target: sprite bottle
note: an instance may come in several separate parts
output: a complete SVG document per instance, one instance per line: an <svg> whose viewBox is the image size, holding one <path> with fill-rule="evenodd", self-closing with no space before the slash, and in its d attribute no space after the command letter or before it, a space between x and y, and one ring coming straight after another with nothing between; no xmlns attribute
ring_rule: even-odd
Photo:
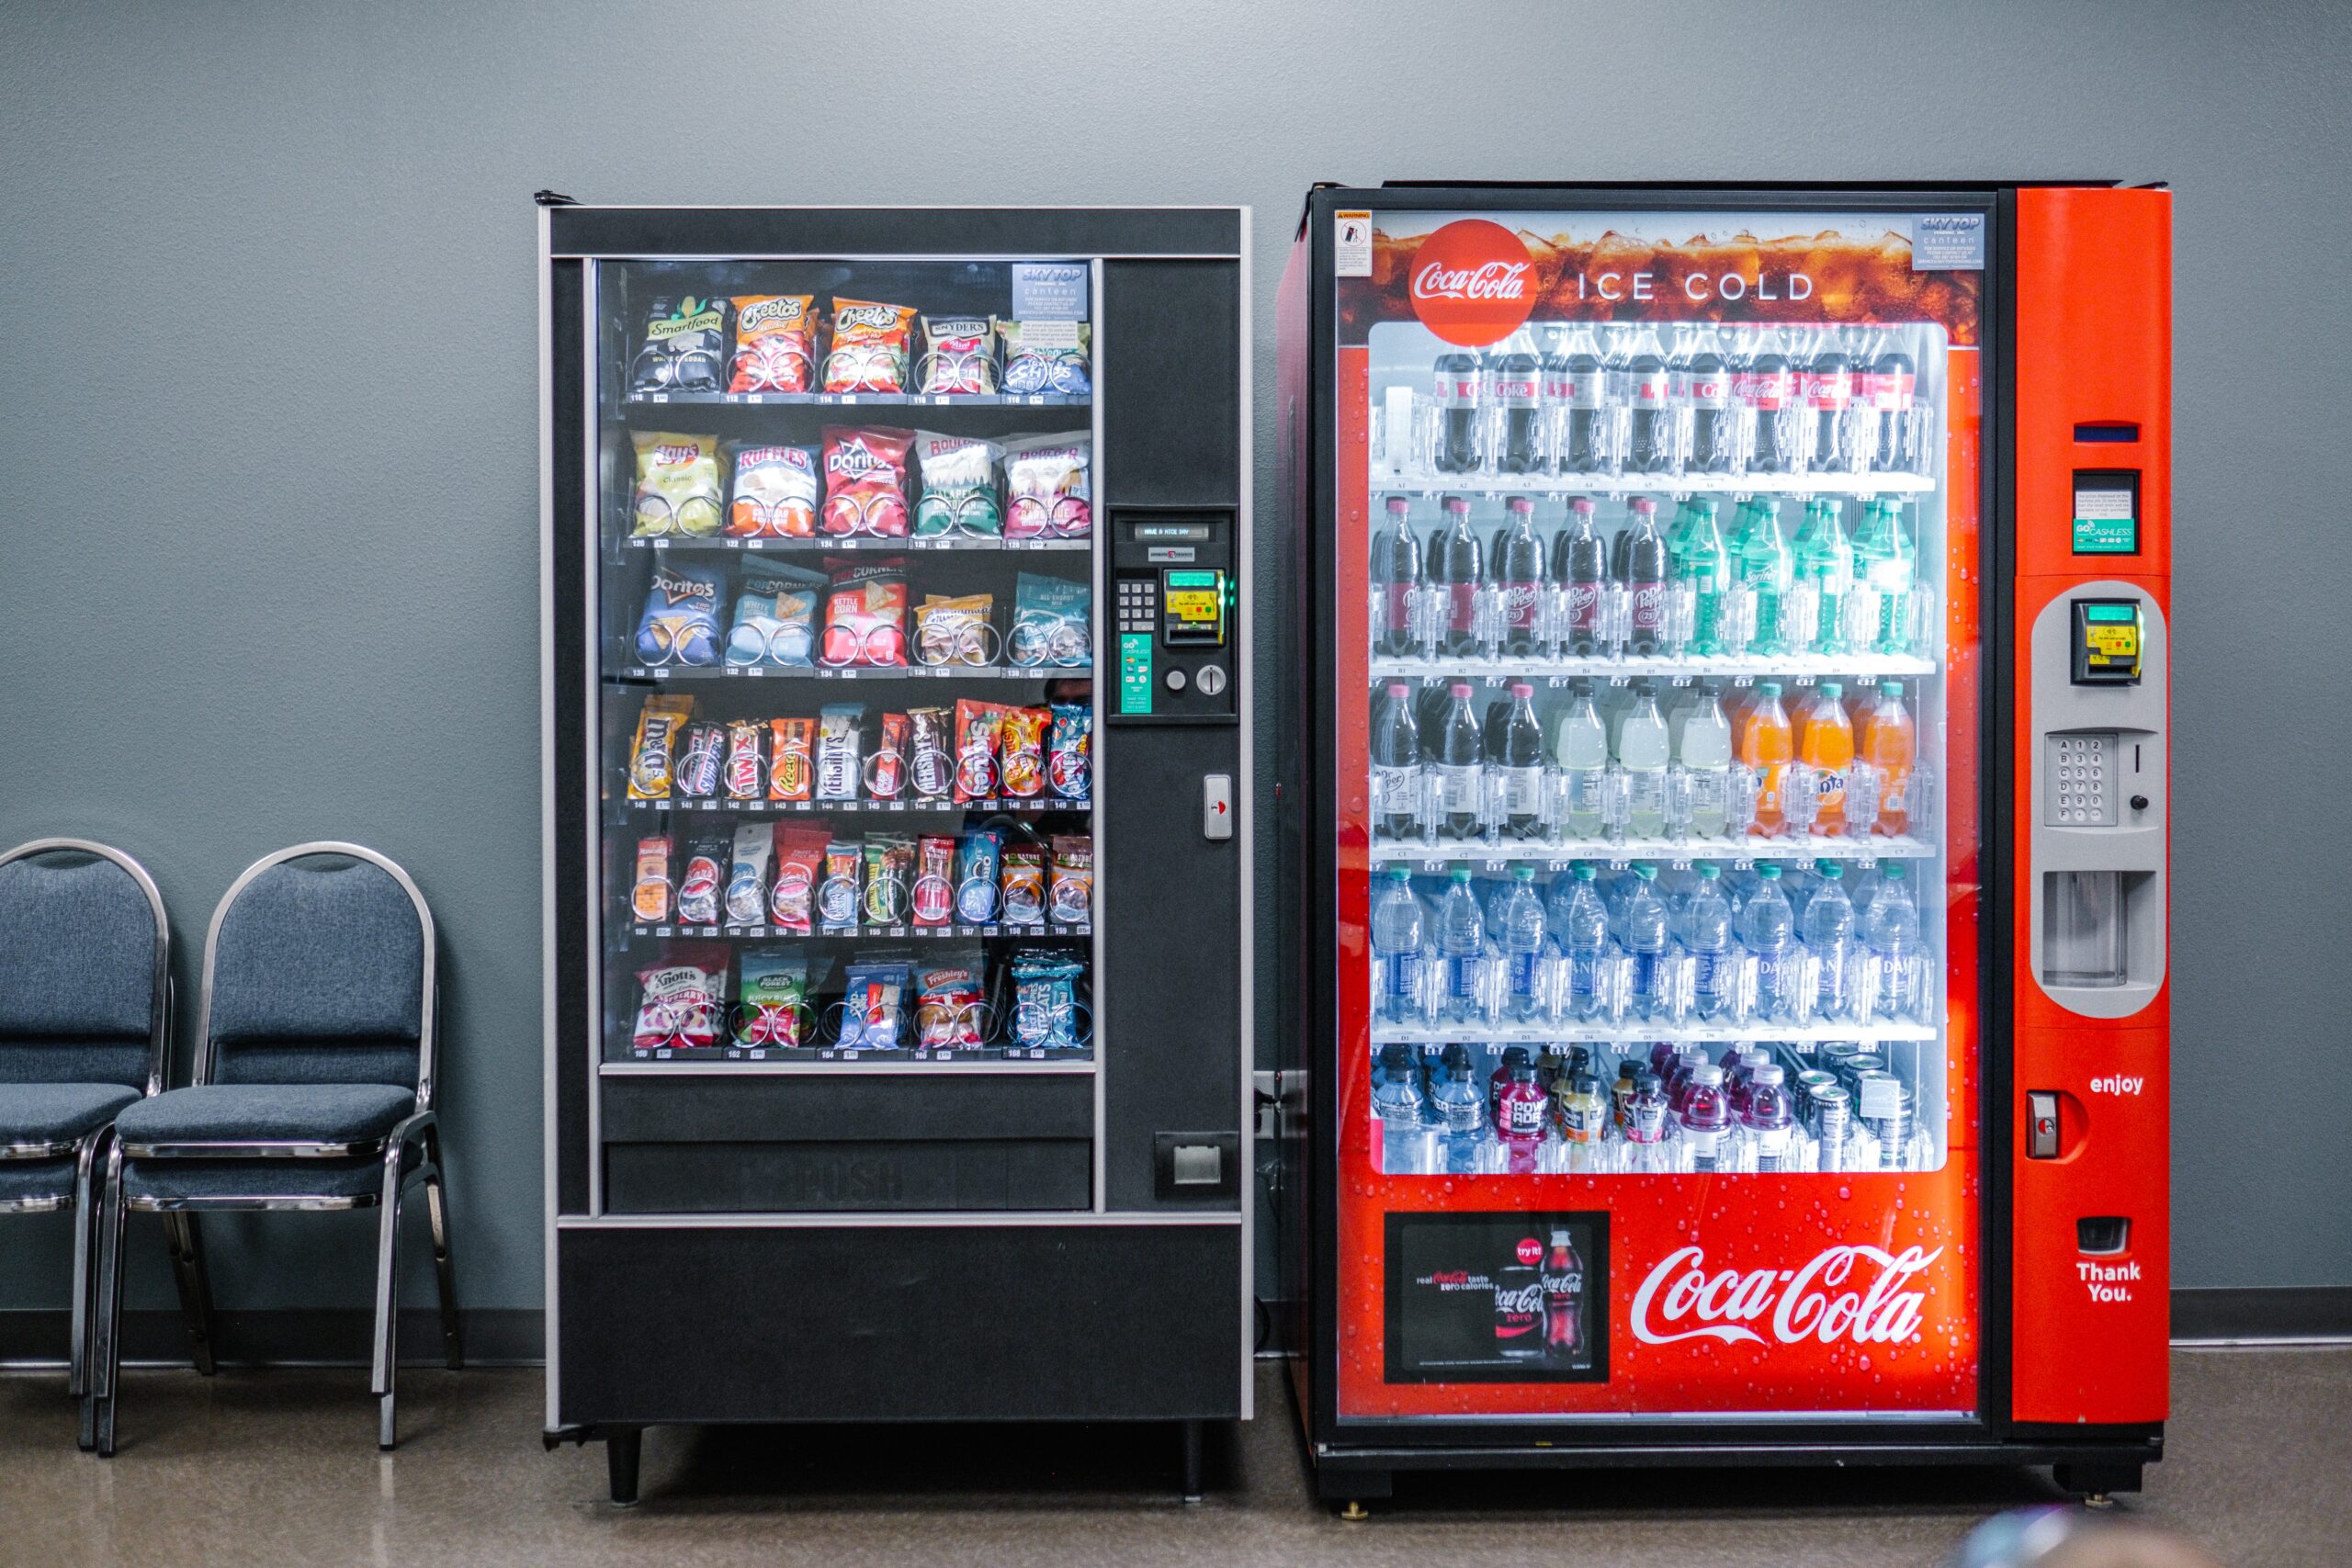
<svg viewBox="0 0 2352 1568"><path fill-rule="evenodd" d="M1812 651L1832 655L1849 652L1844 634L1845 607L1853 586L1854 554L1839 517L1839 503L1833 499L1816 498L1807 502L1804 517L1792 548L1793 581L1809 586L1819 611Z"/></svg>

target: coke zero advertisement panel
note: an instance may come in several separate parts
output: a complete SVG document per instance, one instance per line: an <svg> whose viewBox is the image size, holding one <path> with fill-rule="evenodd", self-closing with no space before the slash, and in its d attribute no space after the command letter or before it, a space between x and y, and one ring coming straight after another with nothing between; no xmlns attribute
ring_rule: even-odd
<svg viewBox="0 0 2352 1568"><path fill-rule="evenodd" d="M1390 1214L1387 1221L1387 1378L1390 1382L1599 1382L1609 1376L1608 1314L1593 1305L1609 1300L1608 1213L1585 1213Z"/></svg>

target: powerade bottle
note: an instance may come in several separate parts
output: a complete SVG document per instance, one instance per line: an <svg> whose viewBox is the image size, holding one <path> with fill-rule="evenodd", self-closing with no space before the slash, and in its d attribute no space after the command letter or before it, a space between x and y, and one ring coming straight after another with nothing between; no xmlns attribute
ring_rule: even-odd
<svg viewBox="0 0 2352 1568"><path fill-rule="evenodd" d="M1510 878L1497 897L1491 914L1503 963L1504 1010L1507 1017L1515 1021L1530 1021L1537 1015L1539 966L1544 944L1545 922L1543 907L1532 887L1533 865L1523 863L1513 866Z"/></svg>
<svg viewBox="0 0 2352 1568"><path fill-rule="evenodd" d="M1758 496L1743 503L1743 522L1732 545L1736 575L1754 603L1754 631L1747 647L1751 653L1768 658L1792 652L1786 616L1786 597L1793 577L1793 558L1789 543L1781 534L1777 500Z"/></svg>
<svg viewBox="0 0 2352 1568"><path fill-rule="evenodd" d="M1804 520L1792 550L1792 581L1809 585L1819 613L1812 651L1834 656L1849 651L1845 632L1846 604L1852 590L1855 558L1839 516L1839 503L1826 497L1807 501Z"/></svg>
<svg viewBox="0 0 2352 1568"><path fill-rule="evenodd" d="M1450 1174L1469 1174L1478 1169L1481 1145L1487 1122L1486 1100L1473 1080L1472 1060L1467 1045L1457 1042L1444 1045L1437 1070L1430 1075L1428 1098L1430 1115L1438 1131L1444 1171Z"/></svg>
<svg viewBox="0 0 2352 1568"><path fill-rule="evenodd" d="M1514 1068L1532 1066L1532 1057L1526 1046L1514 1044L1506 1048L1487 1079L1486 1089L1487 1115L1499 1134L1503 1125L1500 1100L1503 1089Z"/></svg>
<svg viewBox="0 0 2352 1568"><path fill-rule="evenodd" d="M1478 465L1479 396L1482 379L1479 356L1474 353L1452 352L1438 356L1433 365L1435 400L1439 412L1439 427L1433 466L1441 473L1464 474L1475 472Z"/></svg>
<svg viewBox="0 0 2352 1568"><path fill-rule="evenodd" d="M1449 685L1449 704L1442 729L1431 739L1439 795L1438 808L1441 835L1454 840L1476 839L1482 832L1484 748L1479 725L1470 707L1473 688L1468 682L1455 682Z"/></svg>
<svg viewBox="0 0 2352 1568"><path fill-rule="evenodd" d="M1623 561L1616 575L1625 587L1630 600L1625 650L1632 655L1653 655L1661 651L1666 631L1667 591L1669 566L1666 543L1657 528L1656 502L1648 497L1636 497L1628 503L1632 520L1628 532L1619 541Z"/></svg>
<svg viewBox="0 0 2352 1568"><path fill-rule="evenodd" d="M1595 503L1588 497L1578 496L1568 502L1567 525L1555 541L1551 576L1565 592L1566 610L1562 651L1569 655L1589 656L1601 652L1602 610L1610 576L1608 546L1598 532Z"/></svg>
<svg viewBox="0 0 2352 1568"><path fill-rule="evenodd" d="M1733 973L1730 907L1718 887L1722 866L1708 861L1694 868L1699 879L1683 916L1683 942L1693 961L1693 1007L1702 1021L1713 1021L1729 1012L1733 999L1731 986Z"/></svg>
<svg viewBox="0 0 2352 1568"><path fill-rule="evenodd" d="M1383 1132L1383 1172L1388 1174L1421 1174L1426 1168L1429 1134L1429 1107L1421 1088L1413 1047L1393 1043L1382 1047L1373 1097L1374 1111L1381 1121Z"/></svg>
<svg viewBox="0 0 2352 1568"><path fill-rule="evenodd" d="M1488 767L1499 775L1503 834L1506 838L1523 840L1541 840L1544 835L1542 811L1544 779L1543 733L1532 708L1532 684L1521 681L1510 685L1509 705L1495 705L1501 719L1489 727L1497 732L1487 743Z"/></svg>
<svg viewBox="0 0 2352 1568"><path fill-rule="evenodd" d="M1492 578L1501 596L1502 619L1501 651L1508 656L1523 658L1536 652L1538 633L1538 614L1544 584L1545 551L1532 526L1533 502L1522 495L1506 499L1506 523L1495 536L1491 559Z"/></svg>
<svg viewBox="0 0 2352 1568"><path fill-rule="evenodd" d="M1495 1122L1497 1135L1504 1150L1507 1169L1514 1173L1530 1174L1536 1170L1542 1145L1547 1134L1548 1097L1539 1084L1535 1068L1521 1052L1521 1059L1511 1066L1497 1095Z"/></svg>
<svg viewBox="0 0 2352 1568"><path fill-rule="evenodd" d="M1470 502L1465 497L1447 496L1441 500L1442 525L1430 542L1425 569L1430 584L1442 592L1442 623L1438 638L1441 653L1456 657L1470 656L1479 651L1475 604L1483 578L1483 551L1470 523Z"/></svg>
<svg viewBox="0 0 2352 1568"><path fill-rule="evenodd" d="M1371 936L1378 1014L1383 1021L1401 1024L1419 1023L1426 1014L1426 967L1423 909L1411 889L1408 869L1398 865L1383 872L1371 905Z"/></svg>
<svg viewBox="0 0 2352 1568"><path fill-rule="evenodd" d="M1472 870L1465 865L1454 867L1437 909L1438 949L1443 966L1444 1016L1451 1021L1476 1021L1484 1017L1481 979L1485 943L1485 918L1471 885Z"/></svg>
<svg viewBox="0 0 2352 1568"><path fill-rule="evenodd" d="M1374 596L1373 639L1374 656L1401 657L1412 651L1411 599L1421 579L1421 548L1409 523L1409 500L1403 496L1389 496L1385 502L1385 522L1370 541L1370 575Z"/></svg>
<svg viewBox="0 0 2352 1568"><path fill-rule="evenodd" d="M1421 837L1422 744L1408 682L1388 682L1381 706L1374 717L1371 739L1372 810L1375 838L1399 841Z"/></svg>
<svg viewBox="0 0 2352 1568"><path fill-rule="evenodd" d="M1910 600L1917 574L1913 544L1901 524L1898 504L1893 498L1874 497L1866 505L1864 523L1852 546L1856 571L1876 596L1878 610L1872 645L1875 652L1905 653L1910 644Z"/></svg>
<svg viewBox="0 0 2352 1568"><path fill-rule="evenodd" d="M1724 625L1727 589L1731 577L1729 558L1718 529L1715 502L1702 498L1683 503L1673 564L1674 577L1689 585L1693 596L1693 620L1689 651L1695 655L1713 655L1725 651Z"/></svg>

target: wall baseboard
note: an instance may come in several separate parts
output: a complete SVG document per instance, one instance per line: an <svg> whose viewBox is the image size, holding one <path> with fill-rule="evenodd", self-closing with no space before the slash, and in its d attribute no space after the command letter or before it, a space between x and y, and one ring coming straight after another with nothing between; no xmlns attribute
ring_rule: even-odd
<svg viewBox="0 0 2352 1568"><path fill-rule="evenodd" d="M373 1313L366 1309L311 1309L215 1311L215 1361L223 1366L367 1366L372 1356ZM460 1325L468 1366L531 1366L544 1363L543 1314L537 1309L460 1309ZM0 1310L0 1365L50 1365L62 1369L70 1343L69 1314L63 1309ZM184 1320L175 1310L126 1310L122 1314L123 1360L135 1365L187 1365L190 1356ZM426 1367L441 1365L438 1314L431 1308L406 1308L399 1312L398 1344L401 1365Z"/></svg>
<svg viewBox="0 0 2352 1568"><path fill-rule="evenodd" d="M2352 1285L2309 1287L2184 1288L2172 1292L2171 1325L2176 1343L2352 1338Z"/></svg>

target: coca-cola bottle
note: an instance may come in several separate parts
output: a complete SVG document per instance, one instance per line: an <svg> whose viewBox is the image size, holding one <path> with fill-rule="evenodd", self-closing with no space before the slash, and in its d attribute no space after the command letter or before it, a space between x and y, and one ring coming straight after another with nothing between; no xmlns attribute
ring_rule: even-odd
<svg viewBox="0 0 2352 1568"><path fill-rule="evenodd" d="M1911 447L1911 416L1916 392L1916 367L1894 332L1883 330L1877 334L1861 392L1869 414L1866 429L1871 433L1863 449L1870 454L1871 468L1879 472L1915 472L1918 456Z"/></svg>
<svg viewBox="0 0 2352 1568"><path fill-rule="evenodd" d="M1401 681L1386 684L1384 701L1373 719L1371 741L1372 810L1374 836L1385 840L1409 840L1420 837L1419 817L1422 760L1420 734L1408 685Z"/></svg>
<svg viewBox="0 0 2352 1568"><path fill-rule="evenodd" d="M1586 1345L1585 1314L1585 1269L1569 1230L1562 1228L1552 1231L1549 1247L1539 1279L1543 1300L1544 1359L1563 1367L1574 1363L1584 1352Z"/></svg>
<svg viewBox="0 0 2352 1568"><path fill-rule="evenodd" d="M1803 400L1809 425L1807 464L1815 471L1839 471L1847 468L1848 416L1853 391L1851 360L1838 329L1822 329L1803 374Z"/></svg>
<svg viewBox="0 0 2352 1568"><path fill-rule="evenodd" d="M1453 840L1474 840L1481 835L1485 751L1480 727L1471 706L1473 688L1468 682L1455 682L1447 688L1448 705L1442 727L1426 739L1438 780L1441 832Z"/></svg>
<svg viewBox="0 0 2352 1568"><path fill-rule="evenodd" d="M1657 526L1655 500L1638 496L1629 503L1633 524L1620 541L1623 553L1623 564L1618 575L1626 589L1629 600L1626 652L1637 655L1657 654L1664 643L1667 630L1668 554L1667 544Z"/></svg>
<svg viewBox="0 0 2352 1568"><path fill-rule="evenodd" d="M1710 324L1701 326L1694 335L1684 378L1690 445L1686 471L1707 474L1728 474L1737 472L1738 452L1736 423L1731 405L1730 375L1719 330Z"/></svg>
<svg viewBox="0 0 2352 1568"><path fill-rule="evenodd" d="M1483 550L1470 523L1470 502L1465 497L1447 496L1441 499L1442 527L1430 543L1426 565L1427 580L1442 595L1442 624L1438 639L1442 653L1457 657L1472 655L1479 649L1476 613L1477 592L1483 580Z"/></svg>
<svg viewBox="0 0 2352 1568"><path fill-rule="evenodd" d="M1475 473L1478 465L1477 426L1482 377L1479 355L1466 352L1451 352L1438 356L1433 365L1435 400L1440 418L1433 463L1438 471L1447 473Z"/></svg>
<svg viewBox="0 0 2352 1568"><path fill-rule="evenodd" d="M1385 502L1385 521L1370 540L1370 570L1374 597L1373 641L1374 656L1400 657L1412 651L1411 607L1414 592L1421 579L1421 549L1409 524L1409 500L1403 496L1389 496Z"/></svg>
<svg viewBox="0 0 2352 1568"><path fill-rule="evenodd" d="M1801 450L1793 437L1792 412L1795 401L1794 374L1781 330L1767 326L1758 336L1739 389L1740 414L1747 434L1749 471L1777 475L1803 471Z"/></svg>
<svg viewBox="0 0 2352 1568"><path fill-rule="evenodd" d="M1486 747L1489 764L1500 775L1502 828L1505 838L1537 840L1544 835L1541 817L1544 753L1544 735L1532 708L1532 686L1524 681L1510 684L1509 704L1497 704L1489 712L1501 714L1500 723L1490 723Z"/></svg>
<svg viewBox="0 0 2352 1568"><path fill-rule="evenodd" d="M1552 579L1565 590L1564 653L1590 656L1601 650L1602 608L1610 576L1607 545L1597 530L1595 502L1580 495L1568 502L1568 524L1555 542Z"/></svg>
<svg viewBox="0 0 2352 1568"><path fill-rule="evenodd" d="M1555 385L1556 463L1560 472L1598 473L1608 469L1610 446L1608 427L1609 375L1590 325L1578 324L1570 328L1557 354Z"/></svg>
<svg viewBox="0 0 2352 1568"><path fill-rule="evenodd" d="M1497 424L1495 468L1504 474L1527 474L1544 471L1546 466L1542 431L1539 358L1521 339L1517 338L1487 359L1487 400Z"/></svg>
<svg viewBox="0 0 2352 1568"><path fill-rule="evenodd" d="M1654 473L1672 472L1676 462L1673 414L1668 363L1655 326L1645 323L1638 326L1626 348L1623 365L1624 406L1628 409L1625 467L1630 471Z"/></svg>
<svg viewBox="0 0 2352 1568"><path fill-rule="evenodd" d="M1536 651L1538 637L1538 614L1544 584L1544 549L1532 526L1533 502L1525 496L1511 496L1505 501L1506 521L1494 538L1490 570L1501 601L1501 649L1506 656L1526 657Z"/></svg>

